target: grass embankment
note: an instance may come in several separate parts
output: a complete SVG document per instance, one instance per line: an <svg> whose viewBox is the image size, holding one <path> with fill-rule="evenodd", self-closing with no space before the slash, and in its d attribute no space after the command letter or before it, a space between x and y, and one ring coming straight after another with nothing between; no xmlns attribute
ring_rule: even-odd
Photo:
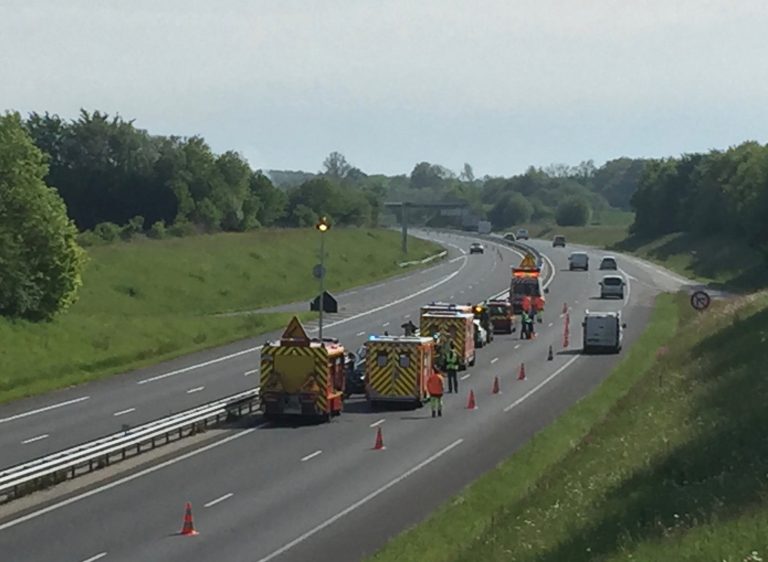
<svg viewBox="0 0 768 562"><path fill-rule="evenodd" d="M626 239L629 233L628 229L634 219L634 213L615 210L601 212L588 226L578 227L563 227L552 224L532 224L527 227L532 238L552 239L557 234L566 235L567 242L602 247L609 247Z"/></svg>
<svg viewBox="0 0 768 562"><path fill-rule="evenodd" d="M469 561L486 560L560 562L639 560L644 561L739 562L768 554L768 440L764 435L768 422L768 381L764 367L768 353L768 291L728 302L717 302L705 314L695 315L683 297L660 296L651 325L613 375L599 389L538 435L519 453L467 489L429 521L393 541L375 560ZM656 349L665 341L666 352L657 356Z"/></svg>
<svg viewBox="0 0 768 562"><path fill-rule="evenodd" d="M250 310L311 298L317 293L317 282L312 276L312 267L318 260L318 234L313 230L275 230L241 234L223 234L156 241L138 241L88 249L90 257L79 301L66 313L49 323L38 324L0 320L0 402L71 385L167 359L175 356L264 333L285 326L290 314L254 314L224 317L215 315L220 312ZM403 273L399 233L380 230L331 230L326 236L327 288L336 291ZM418 239L410 239L408 260L427 257L441 251L437 245Z"/></svg>

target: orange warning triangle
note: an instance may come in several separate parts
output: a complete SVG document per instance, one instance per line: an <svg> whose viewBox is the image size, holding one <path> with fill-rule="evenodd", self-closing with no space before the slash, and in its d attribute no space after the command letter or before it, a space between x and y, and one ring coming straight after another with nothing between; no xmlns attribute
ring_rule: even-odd
<svg viewBox="0 0 768 562"><path fill-rule="evenodd" d="M521 262L519 268L522 269L534 269L537 267L535 257L531 254L527 254Z"/></svg>
<svg viewBox="0 0 768 562"><path fill-rule="evenodd" d="M294 340L309 341L309 338L301 323L298 318L299 317L294 316L289 323L283 334L281 339L286 340Z"/></svg>

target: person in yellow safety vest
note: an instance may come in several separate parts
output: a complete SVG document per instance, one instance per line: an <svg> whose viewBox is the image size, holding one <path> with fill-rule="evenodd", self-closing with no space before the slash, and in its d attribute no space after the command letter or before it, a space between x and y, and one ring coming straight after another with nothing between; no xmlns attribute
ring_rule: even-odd
<svg viewBox="0 0 768 562"><path fill-rule="evenodd" d="M442 399L444 391L444 385L443 378L437 370L433 370L432 374L427 378L427 391L429 395L432 414L432 417L438 416L442 416Z"/></svg>
<svg viewBox="0 0 768 562"><path fill-rule="evenodd" d="M458 357L453 347L449 345L445 357L445 369L448 375L448 392L451 393L455 392L458 393L458 379L457 374L459 366Z"/></svg>
<svg viewBox="0 0 768 562"><path fill-rule="evenodd" d="M524 310L522 313L521 339L530 339L533 334L533 323L532 318L528 312Z"/></svg>

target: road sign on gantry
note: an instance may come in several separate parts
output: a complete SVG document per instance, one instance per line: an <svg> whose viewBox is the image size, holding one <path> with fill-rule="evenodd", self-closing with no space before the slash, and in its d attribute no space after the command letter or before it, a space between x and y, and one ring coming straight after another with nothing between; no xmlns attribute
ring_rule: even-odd
<svg viewBox="0 0 768 562"><path fill-rule="evenodd" d="M699 290L693 293L690 300L692 307L698 311L702 311L708 308L711 303L711 298L707 292Z"/></svg>

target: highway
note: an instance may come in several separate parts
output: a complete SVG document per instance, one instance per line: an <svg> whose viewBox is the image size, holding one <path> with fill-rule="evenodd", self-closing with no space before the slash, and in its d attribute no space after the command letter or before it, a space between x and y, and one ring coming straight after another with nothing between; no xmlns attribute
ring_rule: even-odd
<svg viewBox="0 0 768 562"><path fill-rule="evenodd" d="M148 368L34 398L14 402L0 407L0 469L122 430L124 424L134 426L258 385L259 347L265 340L280 337L278 332L188 356ZM445 234L429 235L445 244L450 254L440 265L388 281L354 289L338 295L340 313L326 316L324 336L337 337L354 351L365 342L366 333L385 330L401 334L400 324L410 319L418 322L418 307L425 302L457 299L461 302L476 302L508 286L510 264L519 261L520 257L505 247L502 261L496 252L481 255L465 256L469 241L448 241ZM278 308L289 311L308 311L308 302ZM317 330L312 324L308 324L309 330Z"/></svg>
<svg viewBox="0 0 768 562"><path fill-rule="evenodd" d="M439 505L512 452L603 380L621 356L582 356L573 350L580 347L580 319L585 309L621 310L627 325L625 350L640 333L650 314L652 299L660 291L684 286L687 282L662 270L619 256L620 269L630 284L624 300L604 301L597 299L600 274L595 268L601 252L590 251L594 266L589 272L567 272L567 255L573 248L553 249L547 242L533 242L554 264L547 309L536 340L520 341L517 336L498 336L494 343L478 352L478 364L462 375L460 393L447 396L444 418L431 419L428 410L369 412L360 399L352 401L343 415L329 424L292 426L263 424L257 416L250 427L233 429L216 441L84 491L9 516L0 511L0 547L4 560L72 562L158 560L169 561L246 560L250 561L357 560L381 547L391 536L424 518ZM494 250L482 256L465 256L453 247L452 261L423 276L432 278L457 272L453 278L419 296L338 326L331 335L350 334L351 348L363 342L366 333L398 328L408 314L416 317L419 305L434 298L473 302L508 287L511 253L505 253L503 265ZM173 397L192 386L221 382L216 395L241 388L245 370L255 366L252 359L228 361L156 380L174 386ZM178 537L185 503L192 501L199 537ZM571 349L562 349L562 303L571 306ZM372 451L376 429L382 428L386 450ZM465 410L468 389L476 391L478 410ZM448 242L465 249L470 238L449 237ZM502 394L491 395L493 376L500 377ZM545 360L549 344L558 352L553 362ZM525 364L527 380L515 379L521 363ZM131 376L133 388L145 387L137 382L148 374ZM89 399L66 414L97 404ZM385 285L380 292L392 294L398 290ZM404 283L414 290L414 276ZM150 392L165 393L159 384ZM224 382L239 377L240 385ZM372 295L366 306L375 309Z"/></svg>

